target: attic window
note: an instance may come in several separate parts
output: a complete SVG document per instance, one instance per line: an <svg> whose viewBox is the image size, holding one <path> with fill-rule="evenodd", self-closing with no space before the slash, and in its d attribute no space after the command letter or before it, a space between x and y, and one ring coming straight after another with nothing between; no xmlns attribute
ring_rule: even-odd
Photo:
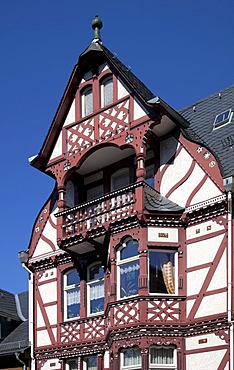
<svg viewBox="0 0 234 370"><path fill-rule="evenodd" d="M229 109L217 115L216 115L213 126L214 129L221 127L221 126L230 122L232 118L233 112Z"/></svg>
<svg viewBox="0 0 234 370"><path fill-rule="evenodd" d="M113 81L112 77L108 76L110 77L108 77L102 81L101 88L101 107L105 107L107 105L112 103L113 101Z"/></svg>
<svg viewBox="0 0 234 370"><path fill-rule="evenodd" d="M89 86L87 88L82 91L82 117L84 117L92 113L93 111L93 99L92 88L93 87Z"/></svg>

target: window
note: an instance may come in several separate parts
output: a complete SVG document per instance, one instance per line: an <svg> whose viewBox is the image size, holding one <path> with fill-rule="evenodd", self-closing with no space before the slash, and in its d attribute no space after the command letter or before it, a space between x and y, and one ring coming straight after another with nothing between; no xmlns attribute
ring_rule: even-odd
<svg viewBox="0 0 234 370"><path fill-rule="evenodd" d="M150 348L150 370L156 369L161 370L169 370L176 369L176 351L174 347L159 346Z"/></svg>
<svg viewBox="0 0 234 370"><path fill-rule="evenodd" d="M104 271L100 263L92 265L91 265L88 270L87 292L88 300L88 314L94 314L99 313L104 311Z"/></svg>
<svg viewBox="0 0 234 370"><path fill-rule="evenodd" d="M229 109L224 112L220 113L221 114L216 115L213 126L214 129L219 127L230 122L232 118L233 113L232 113L231 109Z"/></svg>
<svg viewBox="0 0 234 370"><path fill-rule="evenodd" d="M175 294L177 289L177 281L175 278L175 269L177 269L177 252L168 250L150 250L148 255L149 257L149 293L171 294Z"/></svg>
<svg viewBox="0 0 234 370"><path fill-rule="evenodd" d="M105 107L107 105L112 103L113 101L113 80L110 76L103 80L103 81L101 85L101 107Z"/></svg>
<svg viewBox="0 0 234 370"><path fill-rule="evenodd" d="M121 370L128 369L128 370L132 370L141 369L141 356L140 349L138 348L136 348L132 347L134 348L129 348L121 352Z"/></svg>
<svg viewBox="0 0 234 370"><path fill-rule="evenodd" d="M89 356L84 359L84 369L82 370L97 370L97 360L96 356Z"/></svg>
<svg viewBox="0 0 234 370"><path fill-rule="evenodd" d="M83 90L82 95L82 117L84 117L92 113L93 111L93 97L92 88L93 87L89 86L87 88Z"/></svg>
<svg viewBox="0 0 234 370"><path fill-rule="evenodd" d="M125 187L129 185L130 181L129 174L129 168L122 168L114 173L111 177L111 191L114 191Z"/></svg>
<svg viewBox="0 0 234 370"><path fill-rule="evenodd" d="M147 184L151 186L153 189L154 187L154 165L150 165L146 167L146 176L145 180Z"/></svg>
<svg viewBox="0 0 234 370"><path fill-rule="evenodd" d="M68 370L77 370L78 368L78 359L70 359L72 360L67 360L66 363L65 369Z"/></svg>
<svg viewBox="0 0 234 370"><path fill-rule="evenodd" d="M138 242L130 238L126 238L117 252L117 256L118 274L117 276L118 280L118 298L123 298L136 295L138 294L138 281L140 266L139 262L138 249Z"/></svg>
<svg viewBox="0 0 234 370"><path fill-rule="evenodd" d="M69 319L80 316L80 279L78 274L76 270L73 270L68 272L68 273L64 275L64 315L65 319Z"/></svg>

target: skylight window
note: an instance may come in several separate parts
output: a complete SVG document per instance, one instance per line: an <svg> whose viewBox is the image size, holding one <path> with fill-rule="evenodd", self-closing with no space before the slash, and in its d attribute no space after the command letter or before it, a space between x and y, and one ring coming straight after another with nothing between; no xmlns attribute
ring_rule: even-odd
<svg viewBox="0 0 234 370"><path fill-rule="evenodd" d="M222 127L221 126L230 122L231 121L233 112L229 109L217 115L216 115L213 126L214 130L216 128Z"/></svg>

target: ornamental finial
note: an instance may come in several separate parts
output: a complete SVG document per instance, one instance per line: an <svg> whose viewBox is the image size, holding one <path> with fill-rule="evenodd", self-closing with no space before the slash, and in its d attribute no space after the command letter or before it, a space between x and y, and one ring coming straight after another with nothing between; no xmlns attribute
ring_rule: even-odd
<svg viewBox="0 0 234 370"><path fill-rule="evenodd" d="M97 16L99 15L96 15L92 22L92 27L94 31L94 37L93 42L95 42L100 41L101 43L101 38L100 31L103 25L101 19Z"/></svg>

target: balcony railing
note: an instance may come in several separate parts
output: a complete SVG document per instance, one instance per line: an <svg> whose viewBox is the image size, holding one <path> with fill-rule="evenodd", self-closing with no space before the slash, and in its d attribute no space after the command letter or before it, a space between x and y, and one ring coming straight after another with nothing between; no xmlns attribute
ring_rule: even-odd
<svg viewBox="0 0 234 370"><path fill-rule="evenodd" d="M86 202L64 211L58 213L55 217L63 217L62 226L62 238L73 236L92 229L104 226L122 219L132 216L136 213L135 206L136 201L135 190L137 187L142 186L142 183L136 183L116 191L111 192L91 201Z"/></svg>

